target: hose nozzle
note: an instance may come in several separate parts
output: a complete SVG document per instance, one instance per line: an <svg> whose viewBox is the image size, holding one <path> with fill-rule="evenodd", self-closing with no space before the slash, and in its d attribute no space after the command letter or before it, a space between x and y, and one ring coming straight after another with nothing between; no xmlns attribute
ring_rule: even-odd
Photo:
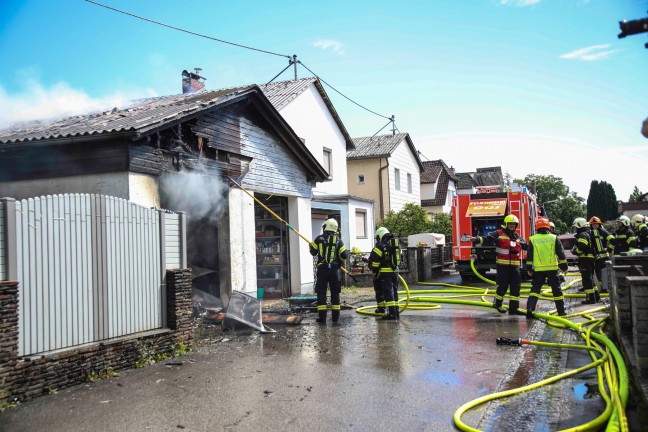
<svg viewBox="0 0 648 432"><path fill-rule="evenodd" d="M522 346L522 339L512 339L505 337L498 337L500 338L496 338L496 344L499 345L515 345Z"/></svg>

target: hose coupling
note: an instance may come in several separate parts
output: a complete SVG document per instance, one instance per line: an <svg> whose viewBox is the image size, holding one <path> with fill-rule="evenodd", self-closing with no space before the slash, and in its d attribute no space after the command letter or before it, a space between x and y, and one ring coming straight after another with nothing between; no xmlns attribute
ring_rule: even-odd
<svg viewBox="0 0 648 432"><path fill-rule="evenodd" d="M515 345L522 346L522 339L520 338L516 339L512 339L505 337L498 337L500 338L496 338L496 344L499 345Z"/></svg>

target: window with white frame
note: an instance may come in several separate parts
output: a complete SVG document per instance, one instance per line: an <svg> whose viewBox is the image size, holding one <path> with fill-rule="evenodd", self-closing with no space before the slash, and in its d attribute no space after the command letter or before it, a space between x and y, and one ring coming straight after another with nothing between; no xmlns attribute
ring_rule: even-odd
<svg viewBox="0 0 648 432"><path fill-rule="evenodd" d="M356 220L356 238L367 238L367 214L365 210L356 210L355 214Z"/></svg>
<svg viewBox="0 0 648 432"><path fill-rule="evenodd" d="M358 184L364 184L365 182L365 175L363 174L358 174Z"/></svg>
<svg viewBox="0 0 648 432"><path fill-rule="evenodd" d="M407 189L408 193L412 194L412 176L409 172L407 175Z"/></svg>
<svg viewBox="0 0 648 432"><path fill-rule="evenodd" d="M323 152L323 167L329 175L330 178L332 175L332 150L324 147Z"/></svg>
<svg viewBox="0 0 648 432"><path fill-rule="evenodd" d="M395 183L395 188L396 190L400 190L400 170L397 168L394 169Z"/></svg>

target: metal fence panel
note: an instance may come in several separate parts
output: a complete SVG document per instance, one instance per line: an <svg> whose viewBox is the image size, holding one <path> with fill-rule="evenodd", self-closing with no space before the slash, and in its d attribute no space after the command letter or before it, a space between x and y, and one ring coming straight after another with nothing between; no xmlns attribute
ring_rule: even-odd
<svg viewBox="0 0 648 432"><path fill-rule="evenodd" d="M66 194L12 201L10 207L5 199L0 200L0 280L6 280L8 274L7 255L12 254L20 292L19 339L19 355L27 355L46 352L162 327L165 323L165 296L163 279L166 268L179 268L183 263L185 241L177 236L185 235L182 216L139 206L119 198L84 194ZM13 233L15 240L7 241L7 232ZM7 213L9 207L15 214L15 218ZM173 267L168 266L170 256Z"/></svg>

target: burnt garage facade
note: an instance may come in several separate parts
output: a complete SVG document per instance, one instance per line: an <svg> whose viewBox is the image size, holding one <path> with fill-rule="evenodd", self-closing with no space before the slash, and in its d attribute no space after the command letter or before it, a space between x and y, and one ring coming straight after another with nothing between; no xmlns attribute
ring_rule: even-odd
<svg viewBox="0 0 648 432"><path fill-rule="evenodd" d="M312 189L316 182L327 181L327 173L256 85L243 87L154 98L138 101L125 108L20 126L0 131L0 196L21 199L52 194L75 193L93 193L123 198L147 207L163 208L185 213L187 222L187 261L201 290L220 298L226 306L233 290L255 294L263 287L267 297L283 297L312 290L313 280L312 262L307 244L294 235L289 236L285 226L246 193L251 193L299 231L308 233L312 231L311 210ZM236 180L246 191L236 186L230 179Z"/></svg>

